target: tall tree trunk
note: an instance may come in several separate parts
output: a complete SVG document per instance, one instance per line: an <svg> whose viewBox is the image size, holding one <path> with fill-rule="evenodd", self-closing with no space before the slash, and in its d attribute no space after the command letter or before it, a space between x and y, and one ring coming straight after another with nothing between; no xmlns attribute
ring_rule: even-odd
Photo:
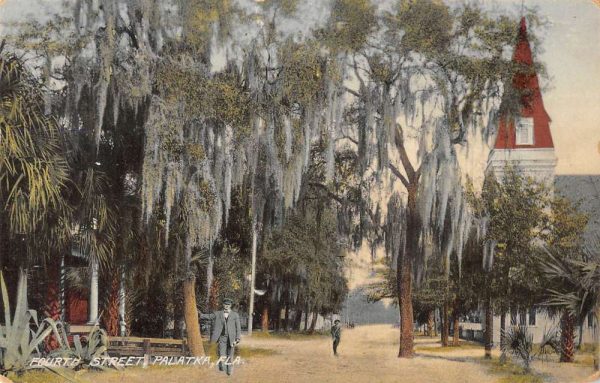
<svg viewBox="0 0 600 383"><path fill-rule="evenodd" d="M174 298L172 298L174 303L173 307L174 329L174 337L177 339L183 339L184 335L184 315L183 300L180 292L182 291L183 287L180 282L174 285L172 293Z"/></svg>
<svg viewBox="0 0 600 383"><path fill-rule="evenodd" d="M435 322L435 315L434 310L430 310L428 314L427 321L427 336L433 336L434 332Z"/></svg>
<svg viewBox="0 0 600 383"><path fill-rule="evenodd" d="M118 216L117 225L118 234L116 239L113 260L114 266L106 275L109 284L107 301L104 301L106 305L101 312L100 319L103 324L106 331L109 336L120 336L120 317L121 289L120 277L122 276L122 269L118 266L123 264L123 257L127 252L126 245L130 230L133 230L133 224L130 212L125 206L118 206L116 210L119 212ZM113 185L116 195L123 195L122 182ZM163 318L161 332L163 335L166 328L166 322Z"/></svg>
<svg viewBox="0 0 600 383"><path fill-rule="evenodd" d="M206 302L208 310L213 310L217 307L211 305L213 297L213 293L214 269L214 261L212 251L212 246L209 247L208 262L206 268L206 279L205 283L206 287Z"/></svg>
<svg viewBox="0 0 600 383"><path fill-rule="evenodd" d="M448 346L449 330L448 304L446 302L443 304L442 313L442 322L441 341L442 347L444 347Z"/></svg>
<svg viewBox="0 0 600 383"><path fill-rule="evenodd" d="M407 254L399 263L401 264L399 272L399 289L400 329L400 344L398 357L413 357L413 318L412 295L412 263L411 255Z"/></svg>
<svg viewBox="0 0 600 383"><path fill-rule="evenodd" d="M213 311L217 309L219 306L219 292L220 288L218 280L213 278L212 285L210 292L209 306L209 310Z"/></svg>
<svg viewBox="0 0 600 383"><path fill-rule="evenodd" d="M300 329L302 316L302 310L296 310L295 312L293 330L295 331Z"/></svg>
<svg viewBox="0 0 600 383"><path fill-rule="evenodd" d="M584 320L585 316L584 319L583 317L578 325L578 339L577 350L581 350L581 347L583 343L583 338Z"/></svg>
<svg viewBox="0 0 600 383"><path fill-rule="evenodd" d="M44 312L45 316L54 320L60 320L60 290L59 286L60 274L60 266L56 261L57 257L52 256L47 265L47 283ZM56 349L59 347L58 339L53 334L47 338L45 342L46 350L49 351Z"/></svg>
<svg viewBox="0 0 600 383"><path fill-rule="evenodd" d="M265 302L265 305L263 306L261 320L261 328L262 332L267 333L268 333L269 329L269 307L268 302Z"/></svg>
<svg viewBox="0 0 600 383"><path fill-rule="evenodd" d="M503 345L505 340L506 322L506 312L502 312L500 315L500 341L501 349L503 349ZM503 350L500 357L500 363L503 364L506 362L506 354Z"/></svg>
<svg viewBox="0 0 600 383"><path fill-rule="evenodd" d="M503 344L504 340L504 333L506 330L506 312L502 312L500 316L500 326L501 332L500 339L501 345Z"/></svg>
<svg viewBox="0 0 600 383"><path fill-rule="evenodd" d="M452 345L455 346L459 346L460 332L459 321L459 317L456 313L453 316L453 341Z"/></svg>
<svg viewBox="0 0 600 383"><path fill-rule="evenodd" d="M44 312L45 316L54 320L60 320L60 290L59 286L60 272L60 267L52 258L47 265L47 285Z"/></svg>
<svg viewBox="0 0 600 383"><path fill-rule="evenodd" d="M9 260L5 259L6 255L7 257L9 243L6 241L4 233L5 227L4 223L5 221L5 214L3 214L3 210L0 210L0 271L4 270L5 263ZM3 199L0 197L0 204L3 204Z"/></svg>
<svg viewBox="0 0 600 383"><path fill-rule="evenodd" d="M289 304L286 303L285 305L284 326L284 331L289 331L289 319L290 321L289 314Z"/></svg>
<svg viewBox="0 0 600 383"><path fill-rule="evenodd" d="M596 371L600 371L600 294L597 294L597 297L595 313L595 328L596 340L595 355L594 368Z"/></svg>
<svg viewBox="0 0 600 383"><path fill-rule="evenodd" d="M308 320L310 312L309 310L309 306L307 303L305 313L304 328L304 332L307 332L308 328Z"/></svg>
<svg viewBox="0 0 600 383"><path fill-rule="evenodd" d="M276 304L274 320L275 322L275 329L278 333L281 329L281 305L279 302Z"/></svg>
<svg viewBox="0 0 600 383"><path fill-rule="evenodd" d="M309 330L310 335L311 334L313 334L315 330L316 324L318 317L318 313L316 312L314 312L312 318Z"/></svg>
<svg viewBox="0 0 600 383"><path fill-rule="evenodd" d="M195 276L190 276L183 281L184 299L184 315L187 333L187 342L192 356L204 356L205 354L202 342L197 306L196 305L196 294L195 292L196 280Z"/></svg>
<svg viewBox="0 0 600 383"><path fill-rule="evenodd" d="M400 319L400 341L398 357L409 358L414 355L413 322L412 287L413 261L417 256L420 231L420 222L417 207L417 183L415 179L407 189L408 193L407 214L406 242L405 251L399 250L397 266L397 286L399 303Z"/></svg>
<svg viewBox="0 0 600 383"><path fill-rule="evenodd" d="M485 358L490 360L492 356L493 338L493 312L491 303L491 299L488 298L485 305L485 331L484 335L485 351Z"/></svg>
<svg viewBox="0 0 600 383"><path fill-rule="evenodd" d="M457 296L454 300L453 303L452 313L453 327L453 346L459 346L460 333L459 320L460 315L459 314L460 302Z"/></svg>
<svg viewBox="0 0 600 383"><path fill-rule="evenodd" d="M109 336L119 336L119 299L120 301L119 290L120 286L119 281L119 273L115 271L111 277L111 282L108 301L108 304L102 315L102 320L104 327L107 332Z"/></svg>
<svg viewBox="0 0 600 383"><path fill-rule="evenodd" d="M569 363L574 361L574 327L575 319L568 311L564 310L561 319L561 354L560 361Z"/></svg>

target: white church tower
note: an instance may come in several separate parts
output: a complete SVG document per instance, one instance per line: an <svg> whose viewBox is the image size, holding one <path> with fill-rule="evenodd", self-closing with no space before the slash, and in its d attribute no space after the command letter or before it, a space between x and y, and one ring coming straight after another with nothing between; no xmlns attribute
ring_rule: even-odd
<svg viewBox="0 0 600 383"><path fill-rule="evenodd" d="M530 176L549 185L553 185L557 160L555 153L550 127L550 118L544 107L537 74L534 66L531 48L528 40L526 23L525 18L522 18L516 47L513 56L513 62L522 68L513 77L512 85L521 95L521 109L517 116L504 116L500 118L497 137L494 147L489 156L487 170L493 171L498 179L502 179L505 166L510 165L520 170L524 175Z"/></svg>
<svg viewBox="0 0 600 383"><path fill-rule="evenodd" d="M536 180L552 187L554 182L557 159L555 153L550 127L550 118L544 106L538 78L533 61L531 48L528 40L526 21L522 17L516 46L512 60L519 68L512 80L512 85L521 97L520 104L516 112L501 114L498 125L498 131L494 147L490 153L487 165L487 172L493 172L498 180L502 180L506 165L514 167L523 175L530 176ZM544 331L557 325L556 321L548 316L545 312L538 312L534 307L507 315L507 326L519 325L527 327L528 331L532 334L534 342L540 343L544 335ZM500 343L500 316L495 316L493 320L493 340L496 345Z"/></svg>

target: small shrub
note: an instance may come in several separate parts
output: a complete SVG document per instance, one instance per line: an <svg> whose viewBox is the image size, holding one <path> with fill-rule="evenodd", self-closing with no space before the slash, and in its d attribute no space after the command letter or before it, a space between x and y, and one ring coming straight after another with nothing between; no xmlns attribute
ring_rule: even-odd
<svg viewBox="0 0 600 383"><path fill-rule="evenodd" d="M517 358L523 365L524 370L529 373L530 369L530 365L534 357L533 350L533 336L529 333L525 327L515 326L501 332L504 340L501 344L501 350L503 353L510 354Z"/></svg>
<svg viewBox="0 0 600 383"><path fill-rule="evenodd" d="M551 330L544 334L542 341L539 346L534 349L533 336L528 332L526 327L515 326L501 332L504 340L500 345L503 355L510 354L522 363L525 373L529 373L531 370L530 366L532 361L537 357L545 357L552 353L560 354L561 350L561 344L560 335L557 330Z"/></svg>
<svg viewBox="0 0 600 383"><path fill-rule="evenodd" d="M100 366L91 367L91 363L94 358L108 357L107 349L108 345L108 336L105 330L99 328L96 324L90 331L83 344L78 334L73 337L73 348L69 347L65 331L60 332L62 337L62 347L50 353L49 357L76 358L81 361L75 366L70 367L76 370L92 368L106 370L112 367ZM115 368L117 366L111 366Z"/></svg>

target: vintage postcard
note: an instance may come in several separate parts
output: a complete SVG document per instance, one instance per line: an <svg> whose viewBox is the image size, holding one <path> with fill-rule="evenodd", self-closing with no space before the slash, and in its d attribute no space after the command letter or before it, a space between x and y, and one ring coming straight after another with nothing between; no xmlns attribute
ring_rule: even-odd
<svg viewBox="0 0 600 383"><path fill-rule="evenodd" d="M600 0L0 0L0 382L450 382L600 382Z"/></svg>

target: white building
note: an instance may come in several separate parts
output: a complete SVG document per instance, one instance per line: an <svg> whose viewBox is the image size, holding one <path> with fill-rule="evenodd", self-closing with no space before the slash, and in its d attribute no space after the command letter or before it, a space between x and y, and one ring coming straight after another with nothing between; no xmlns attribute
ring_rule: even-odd
<svg viewBox="0 0 600 383"><path fill-rule="evenodd" d="M521 110L516 116L500 118L495 145L488 159L487 171L492 172L498 179L502 179L505 167L509 165L519 170L523 175L532 177L539 181L555 186L554 191L577 203L581 203L581 208L591 216L587 231L598 231L598 210L600 210L600 176L555 176L555 169L557 162L550 127L551 120L545 109L537 75L534 68L531 49L528 39L525 18L521 22L518 40L512 60L520 65L531 68L515 75L513 79L513 87L520 91L522 96ZM550 318L544 310L531 308L520 312L507 314L505 323L507 328L512 325L526 326L536 342L540 342L547 332L559 328L559 318ZM593 343L595 326L592 314L584 320L581 332L583 343ZM499 344L501 323L500 316L495 316L493 326L493 339L495 344ZM465 324L465 328L471 328L477 337L478 330L470 324ZM576 328L576 343L579 339L580 329Z"/></svg>

